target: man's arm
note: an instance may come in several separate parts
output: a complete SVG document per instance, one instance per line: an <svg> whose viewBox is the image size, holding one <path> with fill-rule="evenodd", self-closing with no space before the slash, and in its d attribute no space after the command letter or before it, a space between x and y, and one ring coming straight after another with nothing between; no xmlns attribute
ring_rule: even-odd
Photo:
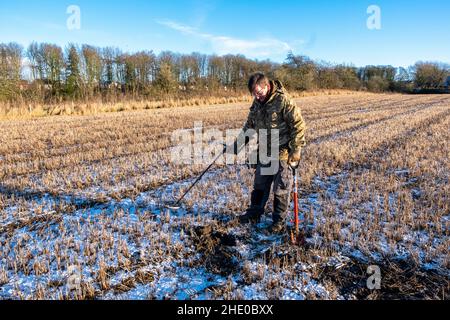
<svg viewBox="0 0 450 320"><path fill-rule="evenodd" d="M306 144L306 140L305 136L306 130L306 125L302 116L300 108L296 104L295 102L290 99L286 99L285 103L284 112L284 118L290 130L290 139L289 143L290 153L290 161L296 162L300 161L300 156L301 150Z"/></svg>

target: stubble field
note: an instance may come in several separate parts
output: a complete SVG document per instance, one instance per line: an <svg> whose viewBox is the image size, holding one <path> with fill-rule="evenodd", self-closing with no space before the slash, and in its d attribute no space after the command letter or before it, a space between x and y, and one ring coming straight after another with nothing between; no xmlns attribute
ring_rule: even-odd
<svg viewBox="0 0 450 320"><path fill-rule="evenodd" d="M240 226L235 218L246 210L252 186L254 170L244 165L217 165L186 198L182 210L175 212L164 209L163 204L181 195L205 166L176 164L171 161L172 131L193 128L194 121L202 121L205 128L224 130L241 128L248 114L249 105L237 104L203 107L172 108L85 116L65 116L0 122L0 299L360 299L421 298L448 299L450 270L449 250L450 204L450 95L381 95L360 93L350 95L308 97L296 100L308 125L307 142L300 169L300 205L306 244L301 247L290 246L285 237L268 234L265 229L270 223L270 205L267 209L268 214L258 226ZM368 266L375 266L381 271L381 290L372 290L367 287Z"/></svg>

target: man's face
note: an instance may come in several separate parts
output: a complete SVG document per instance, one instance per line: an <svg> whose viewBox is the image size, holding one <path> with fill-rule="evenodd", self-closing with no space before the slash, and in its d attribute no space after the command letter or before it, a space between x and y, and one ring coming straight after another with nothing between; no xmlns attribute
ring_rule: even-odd
<svg viewBox="0 0 450 320"><path fill-rule="evenodd" d="M265 101L269 91L269 86L266 84L261 85L257 84L254 89L253 94L254 98L261 102L263 102Z"/></svg>

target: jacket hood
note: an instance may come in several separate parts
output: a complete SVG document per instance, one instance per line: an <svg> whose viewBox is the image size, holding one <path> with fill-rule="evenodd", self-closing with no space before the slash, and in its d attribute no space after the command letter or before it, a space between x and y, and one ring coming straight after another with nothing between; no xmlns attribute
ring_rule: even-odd
<svg viewBox="0 0 450 320"><path fill-rule="evenodd" d="M274 88L273 92L276 92L284 94L286 93L286 90L284 86L280 80L273 80L275 81L271 81L272 87Z"/></svg>
<svg viewBox="0 0 450 320"><path fill-rule="evenodd" d="M266 102L267 103L273 100L277 95L278 94L282 94L282 95L286 94L286 90L283 85L281 81L277 80L271 80L270 83L272 88L271 91L270 96Z"/></svg>

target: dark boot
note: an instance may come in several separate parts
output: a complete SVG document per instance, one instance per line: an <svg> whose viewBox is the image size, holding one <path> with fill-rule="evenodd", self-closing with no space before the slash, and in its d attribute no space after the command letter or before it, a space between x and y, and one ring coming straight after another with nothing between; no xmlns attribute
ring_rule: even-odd
<svg viewBox="0 0 450 320"><path fill-rule="evenodd" d="M286 223L284 220L278 220L278 221L273 223L270 227L269 229L269 233L276 234L283 234L287 232Z"/></svg>
<svg viewBox="0 0 450 320"><path fill-rule="evenodd" d="M259 223L260 219L264 212L264 208L262 204L264 197L264 191L260 190L254 190L251 195L251 205L244 215L240 216L239 219L240 223L246 224L249 223Z"/></svg>
<svg viewBox="0 0 450 320"><path fill-rule="evenodd" d="M239 222L242 224L249 224L247 223L255 224L259 223L263 212L261 209L253 209L249 208L244 215L240 216L239 218Z"/></svg>
<svg viewBox="0 0 450 320"><path fill-rule="evenodd" d="M275 195L274 200L274 208L272 216L273 220L273 224L270 229L270 232L275 233L283 233L286 229L286 221L287 213L289 205L290 198L289 193L285 195Z"/></svg>

